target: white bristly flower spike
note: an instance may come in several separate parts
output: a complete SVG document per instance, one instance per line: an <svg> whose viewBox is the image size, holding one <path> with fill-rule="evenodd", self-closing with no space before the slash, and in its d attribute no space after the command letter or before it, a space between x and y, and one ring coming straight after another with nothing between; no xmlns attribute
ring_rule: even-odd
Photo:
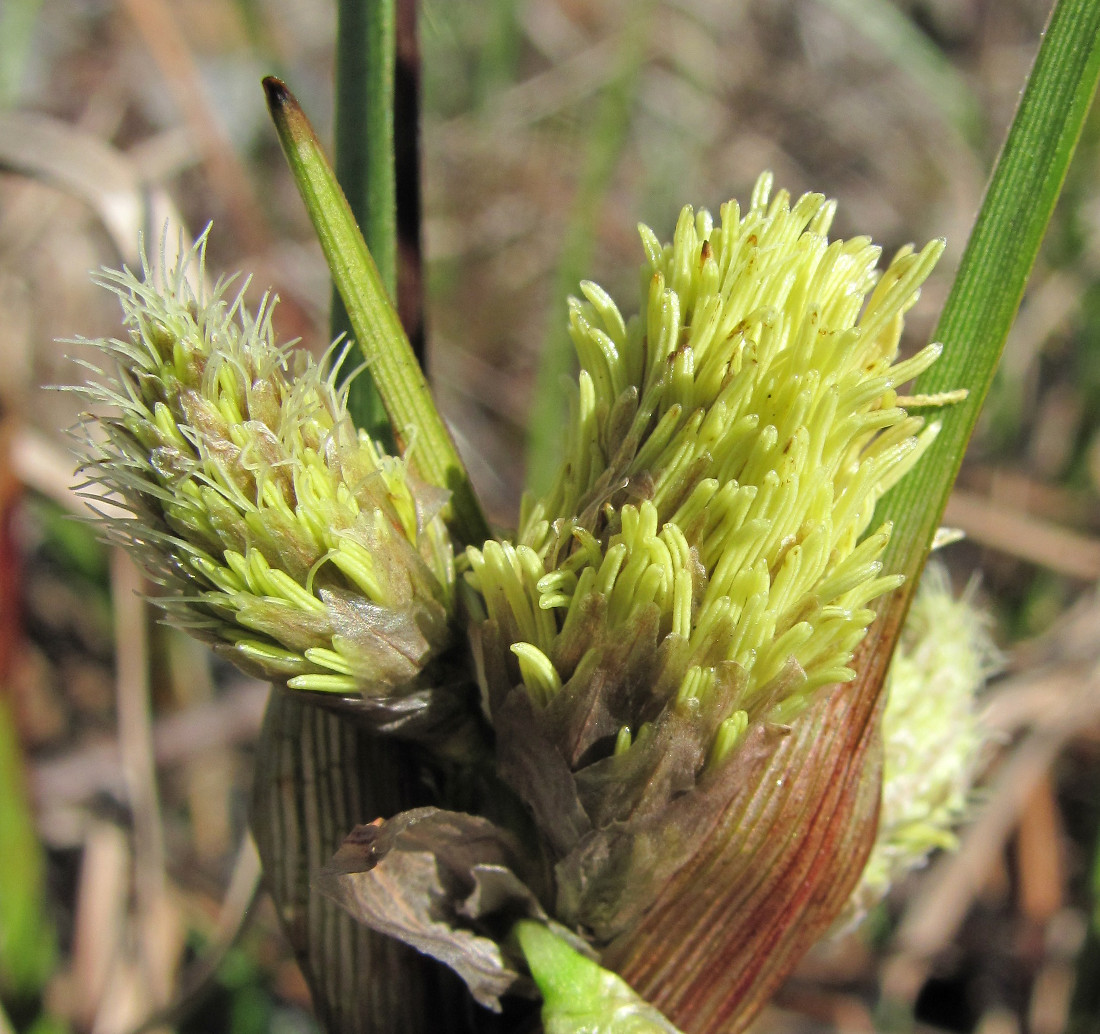
<svg viewBox="0 0 1100 1034"><path fill-rule="evenodd" d="M409 696L431 662L451 646L454 576L450 541L438 516L446 494L416 482L403 459L388 456L352 425L345 408L346 393L304 353L276 345L271 322L273 299L265 297L254 315L225 280L208 292L190 282L202 284L206 235L173 268L158 274L144 258L141 274L107 271L98 280L120 298L128 338L85 342L99 353L89 384L78 390L101 412L94 424L84 421L85 495L122 505L129 515L103 517L105 533L128 549L165 591L157 599L174 623L205 639L246 671L305 690L356 696L380 702Z"/></svg>
<svg viewBox="0 0 1100 1034"><path fill-rule="evenodd" d="M956 597L944 567L931 563L925 570L892 659L885 686L886 704L883 718L884 762L882 799L878 833L863 875L837 928L844 929L856 924L906 873L924 864L934 849L954 849L958 843L953 829L968 816L972 801L972 789L983 764L991 732L980 721L976 696L1001 662L989 632L989 616L974 603L974 584Z"/></svg>

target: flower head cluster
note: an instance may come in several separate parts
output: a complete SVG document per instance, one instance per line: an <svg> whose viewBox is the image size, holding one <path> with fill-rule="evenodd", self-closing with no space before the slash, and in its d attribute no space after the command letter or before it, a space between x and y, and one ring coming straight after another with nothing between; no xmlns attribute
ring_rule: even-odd
<svg viewBox="0 0 1100 1034"><path fill-rule="evenodd" d="M403 460L385 455L348 419L343 395L311 361L274 345L268 302L252 317L238 296L190 287L187 271L202 272L203 242L170 274L104 274L122 302L130 338L95 343L114 363L85 393L111 410L87 442L89 493L121 502L130 516L105 518L107 527L170 591L163 601L172 618L248 669L297 689L356 695L377 729L427 739L493 726L462 759L461 804L441 788L439 801L359 826L321 877L318 887L367 925L448 963L483 1005L537 982L551 1002L555 968L543 932L564 943L594 1002L606 998L629 1029L675 1030L597 960L633 981L662 916L685 917L669 959L685 957L702 915L732 944L751 920L749 866L767 867L768 808L814 837L803 811L818 732L809 719L842 722L835 692L806 716L818 690L854 679L854 653L875 614L870 604L900 583L881 564L891 527L873 524L877 500L915 464L937 430L906 411L897 389L936 361L939 345L899 360L902 321L943 248L905 249L880 271L880 251L865 238L828 240L834 205L813 193L793 202L764 175L744 212L730 201L718 220L685 207L668 246L644 226L641 312L628 321L606 293L590 282L570 304L570 330L581 362L563 460L551 492L525 501L516 535L469 547L456 563L441 512L447 493L418 483ZM856 908L937 839L959 810L967 773L944 762L915 782L922 730L954 725L965 745L977 735L943 695L908 690L907 663L929 678L925 648L913 646L893 675L884 829ZM719 1024L744 994L739 970L699 995L689 980L671 996ZM834 917L855 876L815 912L813 937ZM548 1012L558 1030L589 1029L588 1013ZM871 839L873 806L865 808L851 838L864 850ZM856 764L842 786L845 801L864 798ZM665 971L657 967L636 987L651 998ZM863 751L867 724L853 738L828 741ZM481 708L455 687L480 682ZM700 897L692 874L705 873L717 884ZM873 711L874 687L859 700Z"/></svg>
<svg viewBox="0 0 1100 1034"><path fill-rule="evenodd" d="M108 534L128 548L168 592L159 600L172 618L247 670L297 688L390 701L384 721L422 710L421 673L450 646L454 575L450 542L439 516L446 494L415 482L404 461L383 454L347 417L344 393L304 354L276 346L271 325L272 302L265 298L254 316L245 307L241 293L227 298L228 282L203 286L205 238L171 271L155 273L145 259L140 279L128 271L103 273L101 280L121 301L129 339L90 342L113 362L107 372L87 363L98 380L82 390L88 399L111 410L97 422L105 435L85 438L87 495L123 505L129 516L105 517Z"/></svg>
<svg viewBox="0 0 1100 1034"><path fill-rule="evenodd" d="M817 194L793 203L763 176L745 213L731 201L716 224L707 212L682 211L671 246L643 227L642 313L627 324L610 298L594 284L581 285L586 300L571 301L571 330L581 363L567 452L552 493L525 505L517 540L466 551L479 614L485 690L497 726L528 725L523 756L504 756L501 769L531 806L557 861L559 914L606 939L621 931L635 913L622 899L642 853L632 841L629 861L617 857L612 840L656 815L730 757L753 724L783 725L801 713L816 688L854 678L850 660L873 615L868 603L900 582L880 570L889 527L870 528L876 500L913 465L935 432L898 405L896 389L935 361L939 345L897 361L902 319L943 248L937 240L918 253L906 248L880 274L878 249L865 238L830 242L826 235L835 207ZM559 792L550 794L547 758L557 758ZM529 745L546 740L537 764Z"/></svg>

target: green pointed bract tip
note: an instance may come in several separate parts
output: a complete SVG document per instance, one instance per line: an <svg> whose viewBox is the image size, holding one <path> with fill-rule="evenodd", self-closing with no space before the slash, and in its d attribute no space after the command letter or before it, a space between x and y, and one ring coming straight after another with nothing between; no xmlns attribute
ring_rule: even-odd
<svg viewBox="0 0 1100 1034"><path fill-rule="evenodd" d="M851 658L873 615L868 603L901 583L880 565L891 528L870 526L877 500L915 463L937 430L897 405L897 389L931 365L941 350L934 344L898 362L902 320L943 249L943 241L902 251L880 272L880 250L867 239L827 240L835 205L819 195L771 194L771 176L763 175L745 212L730 201L716 224L707 211L682 210L672 243L664 245L644 226L641 312L627 322L606 292L590 282L570 304L570 329L581 364L564 462L546 498L526 500L516 541L468 550L469 583L508 654L485 669L500 672L504 686L520 682L541 707L575 683L584 664L612 684L618 675L598 659L645 627L658 645L648 694L630 693L627 713L611 711L619 727L614 750L628 753L637 730L665 707L723 709L706 753L712 765L728 756L756 720L783 724L796 717L819 686L852 679ZM488 686L490 701L507 694Z"/></svg>
<svg viewBox="0 0 1100 1034"><path fill-rule="evenodd" d="M622 978L582 955L546 927L534 921L525 920L516 924L514 932L543 999L542 1016L544 1034L681 1034L657 1009L636 994Z"/></svg>
<svg viewBox="0 0 1100 1034"><path fill-rule="evenodd" d="M103 517L106 535L126 547L167 591L158 600L176 623L207 640L248 672L304 689L384 698L413 682L428 663L449 646L454 576L450 542L438 516L446 494L416 482L402 460L384 455L346 417L345 396L307 355L276 346L270 321L274 300L266 296L253 314L226 280L206 290L202 288L206 235L173 268L157 273L143 256L141 276L108 270L98 280L121 299L127 339L88 341L108 362L81 391L102 413L85 423L85 492L93 499L120 503L130 515Z"/></svg>
<svg viewBox="0 0 1100 1034"><path fill-rule="evenodd" d="M458 541L479 543L490 537L490 531L479 501L447 427L435 405L423 373L342 190L310 124L293 94L281 80L269 76L263 80L269 108L294 179L315 228L335 285L343 301L355 338L386 410L397 444L426 482L446 489L450 496L443 516Z"/></svg>
<svg viewBox="0 0 1100 1034"><path fill-rule="evenodd" d="M932 851L956 847L955 827L966 818L972 803L972 790L992 734L981 722L976 701L979 692L1000 661L989 631L989 616L976 605L972 586L956 597L944 568L933 563L924 572L893 657L885 684L886 702L883 718L884 762L882 802L877 836L861 879L835 929L852 928L907 872L924 864Z"/></svg>

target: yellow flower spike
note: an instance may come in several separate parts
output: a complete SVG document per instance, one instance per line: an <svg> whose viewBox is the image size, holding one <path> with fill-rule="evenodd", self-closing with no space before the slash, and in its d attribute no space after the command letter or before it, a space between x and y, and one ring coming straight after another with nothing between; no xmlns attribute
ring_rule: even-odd
<svg viewBox="0 0 1100 1034"><path fill-rule="evenodd" d="M899 405L898 388L933 363L941 350L933 345L900 362L897 352L903 317L942 250L942 242L900 252L880 274L878 249L865 238L830 242L826 236L836 207L818 194L792 201L763 176L746 211L729 203L718 221L685 207L668 246L644 227L641 315L628 321L605 293L587 282L570 305L569 324L581 365L565 457L553 488L543 499L526 499L515 545L492 543L471 552L474 588L504 638L479 637L483 647L511 654L486 660L484 698L507 710L504 768L553 845L560 919L600 944L628 933L639 893L656 872L641 851L622 863L635 806L654 823L653 783L670 786L666 807L684 806L731 765L753 734L797 720L822 686L853 680L853 654L874 615L866 604L899 584L881 565L890 527L870 528L877 500L918 460L934 433ZM551 813L532 762L512 753L507 737L532 744L549 740L534 756L561 758L554 786L571 779L593 830L579 840L574 812ZM515 549L542 558L543 570L506 571L492 560ZM547 624L533 628L534 600ZM629 740L621 729L646 730Z"/></svg>
<svg viewBox="0 0 1100 1034"><path fill-rule="evenodd" d="M562 468L552 492L526 504L514 543L537 553L546 571L569 569L569 605L547 609L558 630L545 655L563 683L547 702L530 654L526 672L511 650L519 624L499 579L521 574L485 565L470 581L470 619L496 615L474 634L501 774L527 805L538 833L537 898L508 901L513 933L486 944L473 867L451 861L475 841L493 846L482 857L524 873L504 837L473 816L422 809L359 831L358 846L377 872L375 928L392 930L396 912L407 939L454 965L479 1001L490 1006L528 970L544 996L543 1024L551 1034L665 1028L663 1016L636 1012L639 995L692 1034L739 1033L842 906L866 858L877 819L879 701L886 660L910 594L883 605L884 626L857 656L852 653L873 615L863 604L895 585L871 526L877 501L916 460L931 435L905 416L899 381L920 363L892 372L904 317L941 245L902 251L878 273L879 251L867 240L827 241L836 205L814 194L793 200L762 176L747 206L724 205L718 225L706 212L682 211L670 245L644 229L641 316L628 322L603 295L587 287L572 327L583 369ZM1097 78L1096 22L1094 2L1059 4L942 321L947 340L983 351L982 369L952 361L981 390L1020 294ZM650 501L663 528L706 479L752 491L744 521L705 513L683 527L692 581L686 638L668 633L684 595L635 594L635 606L622 606L651 552L625 531L627 509ZM905 530L905 573L914 575L977 408L951 419L936 454L944 471L926 501L905 490L887 507ZM395 909L394 878L426 854L440 880L419 879ZM896 843L947 842L927 816L915 816ZM1038 135L1052 161L1034 161L1034 130L1041 120L1059 129ZM476 892L422 900L429 882ZM578 564L577 527L599 543ZM946 402L944 377L935 375L921 390ZM709 588L724 560L723 583L737 600Z"/></svg>

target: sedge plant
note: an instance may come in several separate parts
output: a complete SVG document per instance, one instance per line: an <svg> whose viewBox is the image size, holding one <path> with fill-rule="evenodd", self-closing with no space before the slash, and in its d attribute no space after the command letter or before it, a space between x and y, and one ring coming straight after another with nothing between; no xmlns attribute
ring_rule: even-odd
<svg viewBox="0 0 1100 1034"><path fill-rule="evenodd" d="M251 314L227 281L206 289L202 240L173 269L155 261L102 279L123 303L127 336L99 343L89 395L105 412L89 425L85 467L91 494L107 493L127 511L104 525L164 585L167 614L236 663L276 684L258 762L256 831L272 891L329 1029L342 1031L493 1029L492 1011L518 1031L537 1014L546 1032L741 1031L814 941L867 909L895 876L947 842L965 804L973 765L921 766L919 742L946 742L968 759L981 739L969 703L989 664L985 635L934 578L926 587L892 670L889 665L947 496L1100 74L1100 11L1088 0L1059 0L933 343L900 358L903 319L943 249L938 240L885 261L867 238L830 239L834 204L816 193L793 199L764 173L743 206L733 200L716 213L684 207L669 242L641 226L639 299L622 308L599 286L583 281L567 317L579 364L561 462L549 488L527 497L514 530L492 530L431 395L367 243L304 114L282 81L264 80L271 114L332 272L369 385L386 413L391 441L381 445L349 404L348 385L274 341L267 303ZM372 245L388 256L386 212L367 216ZM372 25L389 33L384 3Z"/></svg>

